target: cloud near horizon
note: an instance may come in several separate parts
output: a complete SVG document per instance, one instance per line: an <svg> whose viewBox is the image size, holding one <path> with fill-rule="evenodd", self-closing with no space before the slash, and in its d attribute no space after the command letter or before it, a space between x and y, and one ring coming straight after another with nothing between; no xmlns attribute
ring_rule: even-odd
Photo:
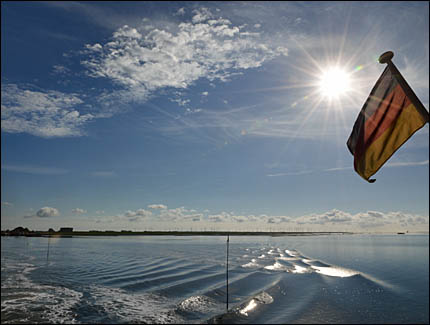
<svg viewBox="0 0 430 325"><path fill-rule="evenodd" d="M78 217L79 222L87 225L89 229L95 227L101 229L130 229L138 231L140 229L187 229L191 227L195 229L206 229L210 227L214 229L248 230L253 231L263 230L290 231L349 231L368 232L408 230L412 232L416 231L425 232L429 229L429 216L413 214L399 211L385 212L370 210L366 212L351 213L336 209L321 213L316 213L299 216L256 214L239 214L232 212L211 213L207 210L199 211L195 209L186 208L182 206L177 208L158 208L151 211L144 209L128 210L121 214L113 216L102 216L96 213L93 218L89 217ZM54 207L42 207L34 215L22 217L25 219L32 218L48 219L54 222L54 220L49 218L59 216L60 212ZM58 220L53 226L60 227L64 221ZM67 222L73 226L73 218L69 218ZM75 208L81 212L86 210ZM161 204L152 204L156 207ZM82 213L74 213L77 215Z"/></svg>
<svg viewBox="0 0 430 325"><path fill-rule="evenodd" d="M310 214L297 217L281 215L280 216L263 214L259 215L239 215L233 212L221 212L217 214L211 214L206 210L201 212L194 209L190 209L183 207L171 209L157 209L153 212L143 209L139 209L135 211L127 211L123 214L115 217L106 217L99 219L98 224L106 223L111 224L121 220L135 223L142 222L146 225L153 223L160 224L164 223L181 222L190 223L203 227L210 225L217 226L228 225L242 228L248 226L252 229L266 225L266 227L278 226L279 231L290 229L309 229L325 231L331 230L335 231L340 229L344 230L375 231L388 227L393 229L395 228L428 229L429 221L429 217L402 212L388 212L372 211L362 212L354 214L336 209L331 210L320 214Z"/></svg>
<svg viewBox="0 0 430 325"><path fill-rule="evenodd" d="M147 206L149 207L147 208L154 209L167 209L167 206L162 204L152 204Z"/></svg>
<svg viewBox="0 0 430 325"><path fill-rule="evenodd" d="M77 214L83 214L87 213L87 210L86 210L79 208L74 208L73 210L72 208L72 213Z"/></svg>
<svg viewBox="0 0 430 325"><path fill-rule="evenodd" d="M37 211L35 217L44 218L48 218L58 216L60 214L58 209L51 207L43 207Z"/></svg>

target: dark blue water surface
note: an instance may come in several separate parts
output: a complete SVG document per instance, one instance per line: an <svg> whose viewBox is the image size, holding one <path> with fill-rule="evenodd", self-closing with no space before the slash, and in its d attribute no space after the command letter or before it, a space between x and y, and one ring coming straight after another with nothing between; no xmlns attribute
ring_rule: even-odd
<svg viewBox="0 0 430 325"><path fill-rule="evenodd" d="M1 323L251 323L429 323L429 235L352 235L257 237L230 237L229 264L229 309L226 308L226 237L173 237L168 236L51 238L1 237Z"/></svg>

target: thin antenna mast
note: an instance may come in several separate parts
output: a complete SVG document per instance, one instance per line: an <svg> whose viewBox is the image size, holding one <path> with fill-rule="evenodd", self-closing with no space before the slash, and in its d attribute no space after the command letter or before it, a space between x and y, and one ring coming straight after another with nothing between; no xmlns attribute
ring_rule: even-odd
<svg viewBox="0 0 430 325"><path fill-rule="evenodd" d="M226 266L226 309L228 313L228 295L229 297L228 289L228 266L229 248L229 234L227 238L227 243Z"/></svg>
<svg viewBox="0 0 430 325"><path fill-rule="evenodd" d="M50 235L48 238L48 242L47 257L47 263L49 260L49 256L50 242L50 237L51 239Z"/></svg>

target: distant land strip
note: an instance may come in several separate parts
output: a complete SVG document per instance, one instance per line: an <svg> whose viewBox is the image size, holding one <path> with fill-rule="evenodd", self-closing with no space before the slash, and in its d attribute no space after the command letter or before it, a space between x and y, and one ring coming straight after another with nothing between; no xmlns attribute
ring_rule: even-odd
<svg viewBox="0 0 430 325"><path fill-rule="evenodd" d="M66 237L93 236L228 236L226 235L233 236L314 236L319 235L342 234L354 234L351 232L346 232L342 231L334 232L294 232L248 231L123 231L83 231L61 232L37 231L32 231L28 230L19 232L13 230L11 231L1 231L1 236L15 236L38 237Z"/></svg>

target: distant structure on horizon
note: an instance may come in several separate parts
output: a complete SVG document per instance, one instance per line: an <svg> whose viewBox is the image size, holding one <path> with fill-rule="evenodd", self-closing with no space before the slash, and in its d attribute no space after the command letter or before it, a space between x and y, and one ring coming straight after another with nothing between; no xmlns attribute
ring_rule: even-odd
<svg viewBox="0 0 430 325"><path fill-rule="evenodd" d="M71 227L64 227L60 228L59 232L62 233L66 233L73 232L73 228Z"/></svg>

